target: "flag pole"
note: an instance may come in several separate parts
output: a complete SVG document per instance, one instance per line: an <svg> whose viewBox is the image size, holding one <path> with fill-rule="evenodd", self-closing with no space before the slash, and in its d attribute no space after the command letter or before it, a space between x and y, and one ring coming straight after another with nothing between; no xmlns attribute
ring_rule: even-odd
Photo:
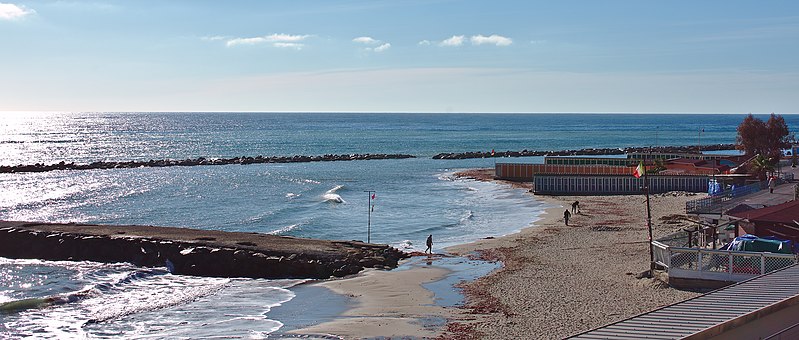
<svg viewBox="0 0 799 340"><path fill-rule="evenodd" d="M650 259L650 277L654 277L654 256L652 244L653 238L652 232L651 217L650 201L649 192L649 181L647 171L645 166L644 169L644 190L646 198L647 223L648 233L648 237L649 241L648 243Z"/></svg>
<svg viewBox="0 0 799 340"><path fill-rule="evenodd" d="M370 237L371 229L371 222L372 198L375 191L369 190L367 190L363 192L367 192L368 196L368 214L367 235L367 243L371 243Z"/></svg>

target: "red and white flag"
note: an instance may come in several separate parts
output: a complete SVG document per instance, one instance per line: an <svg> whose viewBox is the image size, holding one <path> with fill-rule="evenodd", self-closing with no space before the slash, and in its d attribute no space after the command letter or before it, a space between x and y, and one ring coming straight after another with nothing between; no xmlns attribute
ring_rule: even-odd
<svg viewBox="0 0 799 340"><path fill-rule="evenodd" d="M633 174L636 178L639 178L644 175L645 169L642 162L639 162L639 165L634 169Z"/></svg>

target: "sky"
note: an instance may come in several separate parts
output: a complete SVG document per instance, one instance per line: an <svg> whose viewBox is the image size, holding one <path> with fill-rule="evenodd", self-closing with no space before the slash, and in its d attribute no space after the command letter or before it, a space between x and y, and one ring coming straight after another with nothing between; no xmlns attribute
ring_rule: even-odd
<svg viewBox="0 0 799 340"><path fill-rule="evenodd" d="M540 112L799 113L799 1L623 1L527 0L521 1L389 0L194 1L34 1L0 0L0 111L242 111L291 112Z"/></svg>

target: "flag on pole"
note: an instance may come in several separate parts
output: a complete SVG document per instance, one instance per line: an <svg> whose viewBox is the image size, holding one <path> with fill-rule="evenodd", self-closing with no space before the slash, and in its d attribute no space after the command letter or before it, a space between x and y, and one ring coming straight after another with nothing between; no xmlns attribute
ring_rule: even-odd
<svg viewBox="0 0 799 340"><path fill-rule="evenodd" d="M371 197L372 200L376 199L376 193L373 193Z"/></svg>
<svg viewBox="0 0 799 340"><path fill-rule="evenodd" d="M639 162L639 165L634 169L633 174L636 178L639 178L644 175L645 169L642 162Z"/></svg>

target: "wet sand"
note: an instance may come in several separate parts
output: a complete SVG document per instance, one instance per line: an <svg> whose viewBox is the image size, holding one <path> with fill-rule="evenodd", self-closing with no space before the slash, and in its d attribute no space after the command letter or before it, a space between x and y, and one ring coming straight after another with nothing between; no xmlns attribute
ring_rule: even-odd
<svg viewBox="0 0 799 340"><path fill-rule="evenodd" d="M350 298L355 306L333 320L305 328L288 332L296 334L332 334L349 339L379 337L400 337L433 338L440 334L440 330L448 319L453 317L456 308L446 308L435 304L433 292L421 285L443 279L451 271L433 264L438 258L433 255L428 266L425 257L416 257L410 261L415 263L408 269L391 271L367 270L360 274L349 278L327 281L317 284L339 294ZM425 320L441 320L426 325Z"/></svg>

